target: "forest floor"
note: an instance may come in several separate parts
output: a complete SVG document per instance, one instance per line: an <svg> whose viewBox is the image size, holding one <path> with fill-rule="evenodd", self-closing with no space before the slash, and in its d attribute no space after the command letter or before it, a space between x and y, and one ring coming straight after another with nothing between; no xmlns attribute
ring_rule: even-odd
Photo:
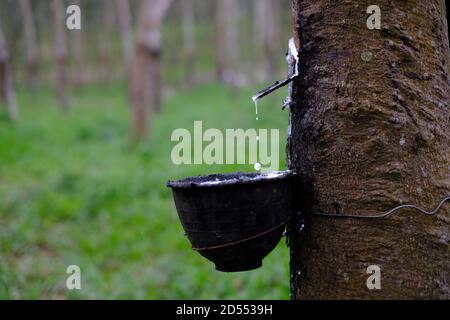
<svg viewBox="0 0 450 320"><path fill-rule="evenodd" d="M50 89L41 89L34 95L22 89L18 93L21 116L19 123L11 124L0 108L0 299L36 298L136 299L289 299L289 254L283 239L275 250L264 261L261 269L243 273L223 273L215 271L213 265L192 250L179 222L173 203L171 192L165 185L166 181L190 175L236 171L253 171L253 165L173 165L170 158L171 149L175 143L170 140L172 131L177 128L185 128L192 131L194 120L203 120L203 128L280 128L280 171L284 165L284 150L288 117L287 111L280 111L284 90L262 101L259 109L260 119L256 124L254 107L250 98L257 88L239 89L233 93L215 84L201 86L192 91L182 91L165 98L161 113L152 117L150 137L132 149L129 144L129 112L124 86L119 83L107 87L89 86L78 92L72 92L72 110L64 114L58 107ZM81 268L81 290L66 290L66 267L75 264Z"/></svg>

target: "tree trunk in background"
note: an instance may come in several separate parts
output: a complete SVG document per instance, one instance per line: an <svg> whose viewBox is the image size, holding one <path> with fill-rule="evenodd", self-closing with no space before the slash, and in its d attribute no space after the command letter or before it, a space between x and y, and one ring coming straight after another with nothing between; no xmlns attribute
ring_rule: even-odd
<svg viewBox="0 0 450 320"><path fill-rule="evenodd" d="M376 3L381 9L382 30L369 30L366 26L367 6L356 0L338 2L329 0L295 0L293 7L293 24L297 45L301 42L300 57L300 77L293 87L296 106L292 106L291 135L291 167L301 174L304 190L299 192L297 199L306 194L299 204L306 220L300 239L300 258L290 262L299 269L293 271L293 298L345 299L350 298L431 298L450 299L450 213L447 204L435 216L426 216L410 209L405 209L385 219L369 219L322 217L314 214L343 214L362 215L382 213L398 205L410 203L429 210L450 193L450 82L449 47L445 25L445 11L444 0L397 1L380 0ZM381 269L381 290L369 290L365 284L369 276L366 272L369 265L378 265Z"/></svg>
<svg viewBox="0 0 450 320"><path fill-rule="evenodd" d="M100 4L101 4L100 16L101 30L102 30L99 34L99 55L100 77L101 82L105 84L111 81L113 72L113 66L111 56L111 46L112 26L114 22L114 10L111 9L111 4L110 0L102 0Z"/></svg>
<svg viewBox="0 0 450 320"><path fill-rule="evenodd" d="M280 35L279 24L280 26L280 2L277 0L268 0L266 19L265 41L264 50L266 57L268 69L268 80L271 81L277 77L277 63L279 59L283 52L279 41Z"/></svg>
<svg viewBox="0 0 450 320"><path fill-rule="evenodd" d="M188 88L193 88L196 83L195 67L196 57L195 27L194 4L193 0L185 0L181 2L182 10L182 19L183 45L184 56L185 74L185 81Z"/></svg>
<svg viewBox="0 0 450 320"><path fill-rule="evenodd" d="M131 17L129 4L129 0L116 0L117 14L120 34L122 46L122 51L124 67L127 77L129 76L130 68L131 61L133 52L133 37L131 23Z"/></svg>
<svg viewBox="0 0 450 320"><path fill-rule="evenodd" d="M215 67L216 79L219 81L223 81L223 77L224 71L226 67L226 60L225 62L226 53L224 48L225 40L226 21L225 16L222 11L224 4L224 0L218 0L216 3L216 27L214 41L215 39L214 48Z"/></svg>
<svg viewBox="0 0 450 320"><path fill-rule="evenodd" d="M259 0L253 2L253 38L254 42L253 61L253 77L256 82L261 82L267 80L266 66L262 58L262 54L264 50L265 27L266 11L267 4L269 0Z"/></svg>
<svg viewBox="0 0 450 320"><path fill-rule="evenodd" d="M237 77L237 66L239 51L239 38L238 34L239 26L238 16L239 12L238 2L235 0L218 0L216 10L217 10L216 15L217 22L216 31L215 55L216 59L216 73L218 80L228 84L236 85Z"/></svg>
<svg viewBox="0 0 450 320"><path fill-rule="evenodd" d="M73 81L77 89L80 89L84 85L85 81L85 71L87 67L85 64L85 56L84 47L85 49L84 43L85 39L84 36L87 30L82 27L81 31L76 29L70 31L69 35L73 35L73 53L74 65L72 69L74 74ZM71 3L78 5L81 9L83 15L83 6L81 0L72 0Z"/></svg>
<svg viewBox="0 0 450 320"><path fill-rule="evenodd" d="M254 30L255 56L254 77L256 81L271 81L276 78L277 68L277 63L281 54L279 41L280 33L279 27L280 23L280 3L276 0L259 0L254 2ZM260 53L263 53L265 59L262 59Z"/></svg>
<svg viewBox="0 0 450 320"><path fill-rule="evenodd" d="M74 76L74 82L75 86L79 89L84 85L85 81L85 73L84 71L87 66L84 63L84 48L83 29L79 30L71 30L74 34L73 51L74 57L75 67L73 71L75 75Z"/></svg>
<svg viewBox="0 0 450 320"><path fill-rule="evenodd" d="M9 54L2 29L1 22L0 20L0 102L4 102L6 106L9 116L12 121L16 121L19 115L16 100L15 92L13 87L12 74L10 67Z"/></svg>
<svg viewBox="0 0 450 320"><path fill-rule="evenodd" d="M25 38L26 63L27 63L26 69L27 79L27 83L30 88L34 92L36 88L37 80L38 53L37 47L35 27L33 13L31 4L30 0L20 0L20 8L22 17L23 27Z"/></svg>
<svg viewBox="0 0 450 320"><path fill-rule="evenodd" d="M165 14L170 4L170 0L141 0L139 9L138 30L137 38L131 76L131 85L132 119L132 133L133 143L139 140L148 132L148 117L151 111L159 111L161 90L160 77L160 54L162 46L162 37L160 29Z"/></svg>
<svg viewBox="0 0 450 320"><path fill-rule="evenodd" d="M65 8L62 0L52 0L53 21L54 43L53 50L55 65L55 88L58 101L62 108L66 111L69 107L67 88L68 84L67 65L66 67L67 59L67 55L66 32L65 34L66 26L64 18L65 14Z"/></svg>

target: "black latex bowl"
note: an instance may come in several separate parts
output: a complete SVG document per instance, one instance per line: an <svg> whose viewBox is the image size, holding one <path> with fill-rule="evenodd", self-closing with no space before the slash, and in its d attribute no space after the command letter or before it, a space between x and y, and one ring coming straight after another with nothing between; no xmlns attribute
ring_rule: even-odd
<svg viewBox="0 0 450 320"><path fill-rule="evenodd" d="M290 216L291 188L294 173L290 171L284 171L264 174L256 173L244 173L218 174L205 176L191 177L176 181L169 181L167 185L172 188L175 203L179 217L186 234L195 250L215 264L216 270L228 272L244 271L259 268L262 264L263 258L273 250L281 238L286 223Z"/></svg>

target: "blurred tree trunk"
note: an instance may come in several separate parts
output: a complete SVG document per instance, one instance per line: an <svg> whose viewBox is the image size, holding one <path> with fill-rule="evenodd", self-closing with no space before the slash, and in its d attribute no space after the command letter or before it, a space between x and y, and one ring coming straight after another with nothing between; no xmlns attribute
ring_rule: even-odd
<svg viewBox="0 0 450 320"><path fill-rule="evenodd" d="M38 53L37 47L35 27L33 13L31 4L30 0L20 0L20 6L25 37L26 56L27 66L27 83L30 89L34 92L36 88L37 80Z"/></svg>
<svg viewBox="0 0 450 320"><path fill-rule="evenodd" d="M259 0L253 2L253 39L254 43L253 60L253 77L256 82L261 82L267 80L266 67L264 62L261 56L264 51L265 26L266 12L267 4L269 0Z"/></svg>
<svg viewBox="0 0 450 320"><path fill-rule="evenodd" d="M280 41L279 42L280 32L279 28L280 22L280 3L276 0L259 0L254 2L254 42L255 46L254 63L254 77L256 81L271 81L276 78L277 66L281 52ZM265 59L262 59L259 53L263 53Z"/></svg>
<svg viewBox="0 0 450 320"><path fill-rule="evenodd" d="M132 65L131 84L132 120L132 134L133 142L136 142L146 135L148 128L148 117L151 111L159 111L160 105L161 86L160 81L160 56L162 45L162 37L160 29L164 16L170 5L170 0L141 0L139 9L138 30L133 63Z"/></svg>
<svg viewBox="0 0 450 320"><path fill-rule="evenodd" d="M62 108L65 110L69 110L69 105L67 89L68 85L67 62L67 56L66 31L66 26L64 18L65 14L65 9L63 1L59 0L52 0L53 21L54 43L53 50L55 65L55 88L58 101Z"/></svg>
<svg viewBox="0 0 450 320"><path fill-rule="evenodd" d="M83 30L71 30L74 34L74 39L73 48L75 67L73 71L75 74L74 78L74 82L75 86L79 89L84 85L85 81L85 68L88 67L84 64L85 62L84 55Z"/></svg>
<svg viewBox="0 0 450 320"><path fill-rule="evenodd" d="M194 4L193 0L185 0L181 2L182 8L182 18L183 44L184 58L185 72L185 80L188 88L193 88L196 83L196 76L195 72L196 54L195 28Z"/></svg>
<svg viewBox="0 0 450 320"><path fill-rule="evenodd" d="M2 28L1 21L0 22L0 102L4 102L6 106L8 114L11 120L11 121L15 121L19 118L18 110L15 93L13 85L12 75L9 58L9 54Z"/></svg>
<svg viewBox="0 0 450 320"><path fill-rule="evenodd" d="M74 65L73 71L74 77L74 85L79 89L84 85L85 81L85 69L88 67L85 65L84 52L84 38L85 30L82 29L80 30L75 29L70 32L73 33L74 39L73 43ZM83 11L82 0L72 0L72 3L78 5Z"/></svg>
<svg viewBox="0 0 450 320"><path fill-rule="evenodd" d="M215 63L216 79L221 82L223 78L224 71L226 67L226 53L224 49L225 41L226 20L223 12L222 11L224 4L224 0L218 0L216 3L216 33L214 38L215 42L214 49L215 59Z"/></svg>
<svg viewBox="0 0 450 320"><path fill-rule="evenodd" d="M131 17L129 4L129 0L116 0L117 14L119 24L119 28L121 39L123 60L125 72L128 78L129 75L130 67L133 51L133 37L131 23Z"/></svg>
<svg viewBox="0 0 450 320"><path fill-rule="evenodd" d="M380 0L376 3L381 9L381 30L369 30L366 26L366 7L356 0L338 2L329 0L294 0L293 5L293 26L297 44L301 43L300 56L300 76L294 85L295 105L291 107L291 167L301 174L304 191L298 190L297 204L306 218L304 229L299 239L300 250L291 257L293 298L345 299L356 298L371 299L450 298L450 217L447 205L434 216L426 216L410 209L405 209L387 218L382 219L340 218L319 216L314 214L377 215L401 204L410 203L429 210L435 207L441 199L450 194L450 66L444 0L394 1ZM369 290L366 285L369 275L366 268L370 265L378 265L381 270L381 290Z"/></svg>
<svg viewBox="0 0 450 320"><path fill-rule="evenodd" d="M239 10L237 0L218 0L216 10L216 19L217 19L215 43L216 77L217 75L218 80L228 84L234 85L236 83L237 71L237 65L239 52L238 19Z"/></svg>
<svg viewBox="0 0 450 320"><path fill-rule="evenodd" d="M268 80L271 81L277 77L277 63L279 60L279 58L283 53L279 39L280 37L280 32L279 28L280 22L280 2L277 0L268 0L266 12L265 36L264 51L265 52L268 69Z"/></svg>
<svg viewBox="0 0 450 320"><path fill-rule="evenodd" d="M104 85L112 80L113 68L111 54L111 46L112 26L114 22L114 10L111 9L111 4L110 0L102 0L100 4L100 16L101 30L102 30L99 34L99 52L100 80Z"/></svg>

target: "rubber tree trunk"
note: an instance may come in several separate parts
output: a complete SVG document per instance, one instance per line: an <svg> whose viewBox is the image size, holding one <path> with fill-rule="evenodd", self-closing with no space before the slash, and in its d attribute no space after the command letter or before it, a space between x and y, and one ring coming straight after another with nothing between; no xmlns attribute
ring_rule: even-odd
<svg viewBox="0 0 450 320"><path fill-rule="evenodd" d="M82 30L72 30L74 38L73 44L74 64L73 73L74 71L74 85L79 89L84 85L86 76L84 71L86 67L84 64L85 62L85 56L84 58L85 50L83 32Z"/></svg>
<svg viewBox="0 0 450 320"><path fill-rule="evenodd" d="M30 0L21 0L19 1L22 19L22 23L25 37L26 66L27 83L30 89L34 92L36 88L37 80L38 54L35 26L31 2Z"/></svg>
<svg viewBox="0 0 450 320"><path fill-rule="evenodd" d="M65 8L62 0L52 0L53 22L53 26L54 38L53 51L55 66L55 90L58 101L63 110L69 110L69 105L67 89L68 84L67 63L67 55L66 32L65 34L66 26L64 19L65 13Z"/></svg>
<svg viewBox="0 0 450 320"><path fill-rule="evenodd" d="M237 67L239 51L239 27L238 22L239 8L237 0L218 0L216 8L216 26L215 49L216 73L218 80L227 84L235 85L237 78Z"/></svg>
<svg viewBox="0 0 450 320"><path fill-rule="evenodd" d="M291 107L290 166L301 174L303 187L298 189L296 204L306 220L300 239L294 237L297 250L291 254L293 298L345 299L354 298L371 299L450 298L450 212L447 204L435 216L426 216L411 209L405 209L385 219L323 217L315 214L358 215L379 214L401 204L410 203L429 210L450 193L450 80L449 49L444 0L391 1L379 0L377 4L381 10L381 29L369 30L366 25L367 7L357 0L340 1L322 0L293 0L293 26L297 44L300 48L300 76L294 87L295 105ZM368 290L368 265L379 265L381 272L381 289Z"/></svg>
<svg viewBox="0 0 450 320"><path fill-rule="evenodd" d="M226 20L224 15L222 11L224 4L224 0L219 0L216 4L216 27L214 40L215 50L214 48L215 68L216 78L218 81L222 81L225 68L226 68L226 53L224 47L225 39L224 41L226 26Z"/></svg>
<svg viewBox="0 0 450 320"><path fill-rule="evenodd" d="M122 51L124 67L126 75L129 76L130 67L133 51L133 37L131 23L131 16L129 2L128 0L116 0L117 15L118 19L120 35L122 47Z"/></svg>
<svg viewBox="0 0 450 320"><path fill-rule="evenodd" d="M280 2L276 0L268 0L267 11L267 20L265 34L265 44L264 48L268 69L268 74L269 80L275 79L277 71L277 64L278 58L282 52L280 50L280 42L279 44L280 32L279 28L280 22Z"/></svg>
<svg viewBox="0 0 450 320"><path fill-rule="evenodd" d="M193 88L196 83L195 65L196 59L196 53L195 30L194 1L192 0L186 0L181 2L182 10L181 14L182 16L182 20L183 44L185 72L185 82L188 88Z"/></svg>
<svg viewBox="0 0 450 320"><path fill-rule="evenodd" d="M9 54L2 28L0 20L0 103L4 103L7 109L8 115L11 121L16 121L19 116L15 93L13 85L12 75L9 58Z"/></svg>
<svg viewBox="0 0 450 320"><path fill-rule="evenodd" d="M111 49L112 35L112 27L115 19L114 10L110 8L111 4L110 0L102 0L100 3L100 15L101 31L98 36L99 46L99 57L100 75L100 79L103 85L105 85L111 81L113 77L113 69Z"/></svg>
<svg viewBox="0 0 450 320"><path fill-rule="evenodd" d="M280 32L279 28L280 20L280 3L276 0L259 0L253 2L254 10L254 24L253 37L255 45L254 64L254 77L256 81L265 81L269 82L276 78L277 64L281 53L279 39Z"/></svg>
<svg viewBox="0 0 450 320"><path fill-rule="evenodd" d="M86 76L85 71L86 68L85 63L85 42L86 40L84 36L86 30L82 28L81 30L76 29L70 31L69 36L73 36L73 41L68 41L72 43L73 61L72 69L71 73L73 74L73 83L77 89L80 89L84 84L86 80ZM85 3L81 0L72 0L71 2L79 6L83 13L83 6Z"/></svg>
<svg viewBox="0 0 450 320"><path fill-rule="evenodd" d="M132 69L130 93L132 105L132 141L136 142L145 136L148 130L148 118L151 111L159 111L161 89L160 78L160 53L162 46L162 38L160 29L163 18L170 4L170 0L141 0L139 9L138 32Z"/></svg>

